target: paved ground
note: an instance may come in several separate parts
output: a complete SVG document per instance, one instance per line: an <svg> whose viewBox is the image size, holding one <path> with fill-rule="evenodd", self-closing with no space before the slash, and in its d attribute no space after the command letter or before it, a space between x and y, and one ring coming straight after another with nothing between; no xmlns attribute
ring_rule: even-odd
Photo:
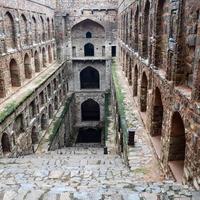
<svg viewBox="0 0 200 200"><path fill-rule="evenodd" d="M87 148L81 147L71 147L73 148L61 149L61 150L38 155L37 154L15 159L2 159L0 167L0 178L1 182L0 187L0 199L7 200L11 200L15 199L22 200L24 199L29 200L65 200L69 199L84 200L98 200L102 199L123 200L133 200L144 199L148 200L159 199L181 199L190 199L191 195L187 187L184 188L180 185L175 185L171 182L165 183L150 183L139 181L137 174L131 174L129 170L118 155L103 155L103 148L91 147Z"/></svg>
<svg viewBox="0 0 200 200"><path fill-rule="evenodd" d="M36 154L18 158L0 159L0 200L191 200L199 200L200 193L195 192L190 188L177 184L170 180L163 181L162 173L155 157L144 128L134 105L127 83L122 75L119 68L117 72L126 98L124 101L126 109L127 123L133 127L138 127L136 138L136 146L129 149L129 161L130 169L125 165L122 158L118 155L114 153L114 139L112 133L112 125L110 128L108 146L112 150L110 155L103 155L103 149L96 145L88 147L81 145L50 152L40 151Z"/></svg>

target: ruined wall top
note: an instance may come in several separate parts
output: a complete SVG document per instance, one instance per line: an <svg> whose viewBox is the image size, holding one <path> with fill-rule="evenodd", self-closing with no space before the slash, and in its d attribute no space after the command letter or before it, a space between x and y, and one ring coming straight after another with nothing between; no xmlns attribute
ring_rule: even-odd
<svg viewBox="0 0 200 200"><path fill-rule="evenodd" d="M117 9L118 1L119 0L57 0L57 5L59 9L64 10L70 10L74 9L78 10L83 9Z"/></svg>
<svg viewBox="0 0 200 200"><path fill-rule="evenodd" d="M54 10L56 7L56 0L0 0L0 6L12 8L19 9L28 10L32 10L39 11L39 9L42 13L45 8L46 8Z"/></svg>

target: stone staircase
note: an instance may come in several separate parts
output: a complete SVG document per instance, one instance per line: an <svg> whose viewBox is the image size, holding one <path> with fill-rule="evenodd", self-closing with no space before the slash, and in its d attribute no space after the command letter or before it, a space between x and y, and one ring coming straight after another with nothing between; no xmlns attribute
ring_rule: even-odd
<svg viewBox="0 0 200 200"><path fill-rule="evenodd" d="M140 174L131 173L129 169L124 163L120 156L115 154L109 155L103 155L103 149L95 146L91 147L85 147L80 145L80 146L62 149L55 151L39 154L31 155L23 157L8 159L2 159L0 165L0 199L5 200L73 200L146 200L162 200L175 199L180 200L199 199L194 197L197 195L191 188L177 184L171 181L165 182L146 182Z"/></svg>

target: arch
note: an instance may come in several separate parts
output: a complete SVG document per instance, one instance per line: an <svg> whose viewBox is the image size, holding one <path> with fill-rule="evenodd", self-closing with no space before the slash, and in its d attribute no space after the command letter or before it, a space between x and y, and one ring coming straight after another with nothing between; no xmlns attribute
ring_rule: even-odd
<svg viewBox="0 0 200 200"><path fill-rule="evenodd" d="M34 62L35 72L40 72L40 61L39 54L36 50L35 52L34 57Z"/></svg>
<svg viewBox="0 0 200 200"><path fill-rule="evenodd" d="M82 121L99 121L100 119L100 108L99 104L95 101L91 99L89 99L87 100L81 104L81 109Z"/></svg>
<svg viewBox="0 0 200 200"><path fill-rule="evenodd" d="M184 123L181 116L179 112L174 112L172 116L171 123L170 143L169 154L169 161L178 160L184 160L185 158L185 148L186 144L185 137L185 128Z"/></svg>
<svg viewBox="0 0 200 200"><path fill-rule="evenodd" d="M46 66L47 62L47 57L45 48L43 46L42 51L42 61L43 67L48 67Z"/></svg>
<svg viewBox="0 0 200 200"><path fill-rule="evenodd" d="M52 38L54 38L55 28L54 24L54 20L52 18Z"/></svg>
<svg viewBox="0 0 200 200"><path fill-rule="evenodd" d="M87 32L86 34L86 38L92 38L92 33L91 32Z"/></svg>
<svg viewBox="0 0 200 200"><path fill-rule="evenodd" d="M28 45L28 26L26 17L25 17L23 13L21 16L21 34L23 42L23 44Z"/></svg>
<svg viewBox="0 0 200 200"><path fill-rule="evenodd" d="M55 110L58 110L58 98L59 97L55 96L54 101L54 106Z"/></svg>
<svg viewBox="0 0 200 200"><path fill-rule="evenodd" d="M87 67L81 71L80 74L80 79L81 89L99 89L100 86L99 81L99 74L98 70L94 69L96 68L91 67Z"/></svg>
<svg viewBox="0 0 200 200"><path fill-rule="evenodd" d="M33 15L32 20L32 28L33 32L32 35L33 43L36 43L37 41L37 25L35 17Z"/></svg>
<svg viewBox="0 0 200 200"><path fill-rule="evenodd" d="M163 106L161 94L160 90L157 86L154 93L154 98L153 111L152 126L153 124L151 134L153 136L160 136L162 135L162 131L163 115Z"/></svg>
<svg viewBox="0 0 200 200"><path fill-rule="evenodd" d="M141 112L146 112L147 108L147 98L148 86L148 82L147 77L145 73L145 71L142 76L141 85L140 100L140 108Z"/></svg>
<svg viewBox="0 0 200 200"><path fill-rule="evenodd" d="M23 118L23 114L19 114L15 119L13 127L13 130L16 134L18 136L22 133L24 132L24 127Z"/></svg>
<svg viewBox="0 0 200 200"><path fill-rule="evenodd" d="M41 29L42 41L45 41L45 30L44 21L42 17L43 16L40 17L41 23Z"/></svg>
<svg viewBox="0 0 200 200"><path fill-rule="evenodd" d="M11 146L8 134L7 133L3 133L1 140L2 149L3 153L7 153L11 152Z"/></svg>
<svg viewBox="0 0 200 200"><path fill-rule="evenodd" d="M134 78L133 83L134 81L133 90L133 96L137 96L138 94L138 68L136 64L134 71Z"/></svg>
<svg viewBox="0 0 200 200"><path fill-rule="evenodd" d="M51 104L49 104L48 115L49 119L52 119L53 117L53 108Z"/></svg>
<svg viewBox="0 0 200 200"><path fill-rule="evenodd" d="M31 136L32 144L37 144L38 142L38 134L37 130L35 126L34 125L31 132Z"/></svg>
<svg viewBox="0 0 200 200"><path fill-rule="evenodd" d="M135 26L134 27L134 48L137 52L138 50L138 42L139 36L138 38L139 32L138 28L139 26L139 22L138 24L139 18L139 10L138 5L135 13L134 22Z"/></svg>
<svg viewBox="0 0 200 200"><path fill-rule="evenodd" d="M25 78L28 79L32 78L32 75L31 62L29 55L26 53L24 57L24 64Z"/></svg>
<svg viewBox="0 0 200 200"><path fill-rule="evenodd" d="M95 25L101 28L104 33L105 31L105 29L103 25L99 22L94 20L88 19L83 19L85 20L80 20L75 24L73 25L72 30L73 31L75 31L78 27L83 26L87 27L88 24L92 24L93 27L95 27Z"/></svg>
<svg viewBox="0 0 200 200"><path fill-rule="evenodd" d="M61 103L63 99L62 93L62 90L60 88L59 93L59 99Z"/></svg>
<svg viewBox="0 0 200 200"><path fill-rule="evenodd" d="M129 58L129 62L128 71L128 82L131 87L132 84L132 62L131 58Z"/></svg>
<svg viewBox="0 0 200 200"><path fill-rule="evenodd" d="M42 114L41 119L41 130L45 130L47 127L47 122L46 115L44 114Z"/></svg>
<svg viewBox="0 0 200 200"><path fill-rule="evenodd" d="M182 182L183 175L184 171L185 150L186 146L185 129L184 123L182 118L179 112L174 112L172 116L171 123L170 139L169 148L169 152L168 159L170 167L175 177L178 182ZM176 172L178 171L179 173Z"/></svg>
<svg viewBox="0 0 200 200"><path fill-rule="evenodd" d="M144 17L143 32L143 41L142 50L142 54L144 58L148 58L148 48L149 32L149 16L150 8L150 4L149 0L147 0L145 6L144 13Z"/></svg>
<svg viewBox="0 0 200 200"><path fill-rule="evenodd" d="M166 0L158 0L157 10L156 17L156 36L157 36L155 54L155 66L159 68L164 68L166 67L162 65L168 64L163 60L165 60L167 56L167 44L168 36L165 30L166 24L167 23L168 23L167 19L166 14L168 11L169 10L164 8L167 8L167 4Z"/></svg>
<svg viewBox="0 0 200 200"><path fill-rule="evenodd" d="M51 46L48 46L48 53L49 63L52 63L52 55Z"/></svg>
<svg viewBox="0 0 200 200"><path fill-rule="evenodd" d="M47 31L49 41L51 38L51 31L50 28L51 30L50 25L50 21L48 17L47 20Z"/></svg>
<svg viewBox="0 0 200 200"><path fill-rule="evenodd" d="M6 95L6 86L5 81L4 72L1 68L0 70L0 98L4 98Z"/></svg>
<svg viewBox="0 0 200 200"><path fill-rule="evenodd" d="M85 56L94 56L94 45L92 43L89 43L85 44L84 48L84 52Z"/></svg>
<svg viewBox="0 0 200 200"><path fill-rule="evenodd" d="M18 66L16 61L13 59L11 59L9 66L9 67L11 82L12 87L20 87L21 85L20 74L20 70Z"/></svg>
<svg viewBox="0 0 200 200"><path fill-rule="evenodd" d="M6 24L5 28L6 40L7 41L6 44L8 49L12 48L12 49L16 47L15 31L15 26L14 21L12 15L8 12L7 11L4 18L4 24Z"/></svg>

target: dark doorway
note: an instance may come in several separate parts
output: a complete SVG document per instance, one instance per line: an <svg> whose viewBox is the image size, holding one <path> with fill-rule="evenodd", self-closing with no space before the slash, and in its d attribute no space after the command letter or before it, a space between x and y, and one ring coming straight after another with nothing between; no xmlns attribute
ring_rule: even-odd
<svg viewBox="0 0 200 200"><path fill-rule="evenodd" d="M8 135L5 133L3 133L1 141L2 145L2 149L3 153L7 153L11 151L10 143Z"/></svg>
<svg viewBox="0 0 200 200"><path fill-rule="evenodd" d="M101 129L85 128L87 129L81 128L80 127L79 132L77 139L77 143L101 143Z"/></svg>
<svg viewBox="0 0 200 200"><path fill-rule="evenodd" d="M94 45L90 43L87 43L84 47L85 56L94 56Z"/></svg>
<svg viewBox="0 0 200 200"><path fill-rule="evenodd" d="M98 89L99 87L99 72L95 69L91 67L88 67L84 69L80 72L80 79L81 85L81 89Z"/></svg>
<svg viewBox="0 0 200 200"><path fill-rule="evenodd" d="M100 108L99 104L95 101L91 99L88 99L88 100L82 103L81 108L82 117L82 121L99 121L100 119Z"/></svg>
<svg viewBox="0 0 200 200"><path fill-rule="evenodd" d="M116 46L112 46L112 57L116 57Z"/></svg>
<svg viewBox="0 0 200 200"><path fill-rule="evenodd" d="M147 101L148 85L148 81L145 73L143 73L142 78L141 86L141 90L140 105L140 111L142 112L146 112L147 108Z"/></svg>

